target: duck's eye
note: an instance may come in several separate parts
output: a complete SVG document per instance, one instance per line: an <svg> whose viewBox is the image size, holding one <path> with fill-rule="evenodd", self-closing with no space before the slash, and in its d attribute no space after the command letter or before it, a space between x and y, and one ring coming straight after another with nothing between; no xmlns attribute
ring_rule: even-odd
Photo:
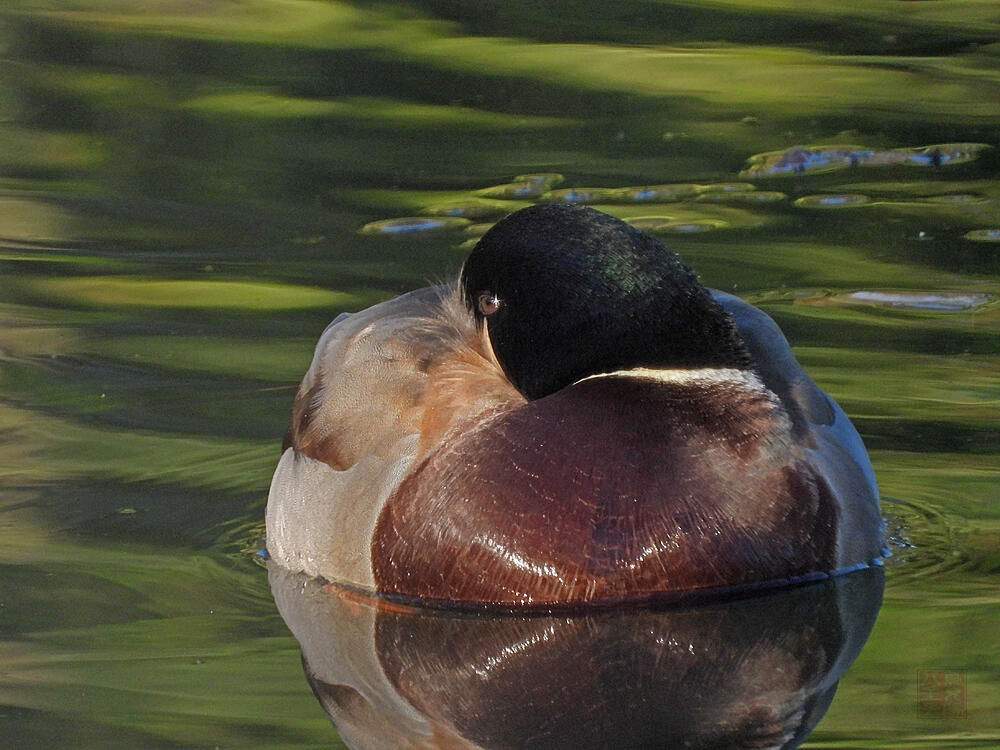
<svg viewBox="0 0 1000 750"><path fill-rule="evenodd" d="M479 295L477 303L480 313L486 317L494 313L499 309L501 302L497 295L491 292L487 292Z"/></svg>

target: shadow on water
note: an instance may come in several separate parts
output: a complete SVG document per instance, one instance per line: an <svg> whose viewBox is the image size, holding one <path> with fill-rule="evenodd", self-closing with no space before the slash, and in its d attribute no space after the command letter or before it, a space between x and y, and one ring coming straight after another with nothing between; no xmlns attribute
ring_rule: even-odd
<svg viewBox="0 0 1000 750"><path fill-rule="evenodd" d="M797 748L830 706L840 676L855 659L873 627L881 601L884 577L880 568L864 570L839 579L745 599L657 610L610 611L593 614L522 616L461 615L400 608L290 574L272 564L269 577L278 609L301 644L305 674L323 707L351 749L420 747L504 749L531 748L749 748Z"/></svg>

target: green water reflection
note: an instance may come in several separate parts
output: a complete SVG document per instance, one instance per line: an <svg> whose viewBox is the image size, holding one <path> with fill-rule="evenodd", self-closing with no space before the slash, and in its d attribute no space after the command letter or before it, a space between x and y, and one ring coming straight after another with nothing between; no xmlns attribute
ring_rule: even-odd
<svg viewBox="0 0 1000 750"><path fill-rule="evenodd" d="M709 284L747 297L777 318L807 368L853 417L872 451L897 549L874 633L806 747L994 747L1000 744L1000 657L997 621L1000 575L1000 179L1000 13L994 0L948 2L761 0L575 2L568 12L543 3L436 0L374 4L307 0L7 0L0 12L0 742L9 747L340 747L302 676L297 645L276 612L263 571L254 561L264 500L293 393L318 334L333 315L448 276L458 270L468 242L507 209L589 191L596 206L662 234ZM741 175L755 155L848 147L885 155L955 143L987 145L973 159L918 165L869 156L841 168ZM976 300L949 310L918 303L930 294ZM409 217L411 231L384 232L377 224ZM961 697L932 681L963 678ZM435 232L418 229L439 218L459 220Z"/></svg>

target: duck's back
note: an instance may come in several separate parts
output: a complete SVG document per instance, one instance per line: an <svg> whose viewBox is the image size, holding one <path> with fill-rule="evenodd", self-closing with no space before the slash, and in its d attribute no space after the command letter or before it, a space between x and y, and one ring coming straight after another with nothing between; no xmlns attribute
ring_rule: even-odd
<svg viewBox="0 0 1000 750"><path fill-rule="evenodd" d="M827 484L837 509L836 538L836 569L845 569L870 562L881 554L883 543L883 526L876 480L867 451L856 429L839 405L820 389L799 364L781 330L767 314L734 295L712 289L712 296L732 317L757 366L764 385L778 396L790 415L796 440L804 447L805 457Z"/></svg>

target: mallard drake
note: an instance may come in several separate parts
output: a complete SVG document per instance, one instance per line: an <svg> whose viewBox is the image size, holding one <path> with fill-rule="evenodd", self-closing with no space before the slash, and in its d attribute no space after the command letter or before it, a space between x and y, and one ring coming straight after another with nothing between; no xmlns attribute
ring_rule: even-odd
<svg viewBox="0 0 1000 750"><path fill-rule="evenodd" d="M539 606L611 604L691 591L769 586L819 578L871 564L882 552L883 534L876 481L862 441L842 410L805 374L777 326L765 313L730 294L707 289L677 256L656 239L615 218L583 206L553 204L528 207L504 218L485 234L467 258L457 283L422 289L336 319L323 333L294 402L288 442L272 480L267 509L267 549L276 564L348 587L430 604Z"/></svg>

